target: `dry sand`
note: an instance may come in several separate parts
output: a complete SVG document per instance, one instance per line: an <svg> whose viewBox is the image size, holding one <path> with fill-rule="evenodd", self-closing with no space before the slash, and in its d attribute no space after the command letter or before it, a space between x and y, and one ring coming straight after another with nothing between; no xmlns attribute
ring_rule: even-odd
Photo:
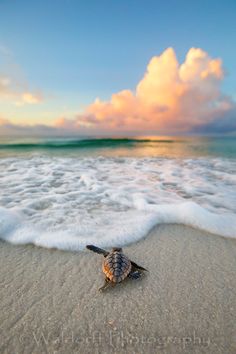
<svg viewBox="0 0 236 354"><path fill-rule="evenodd" d="M178 225L163 225L154 229L146 239L124 248L125 254L151 271L140 280L133 281L129 280L103 293L97 291L103 280L101 269L101 256L86 251L78 253L44 249L31 246L15 246L2 242L0 249L1 286L0 293L1 298L0 327L1 354L32 353L36 354L47 353L92 353L126 353L131 354L156 353L213 353L232 354L236 353L236 240L227 239Z"/></svg>

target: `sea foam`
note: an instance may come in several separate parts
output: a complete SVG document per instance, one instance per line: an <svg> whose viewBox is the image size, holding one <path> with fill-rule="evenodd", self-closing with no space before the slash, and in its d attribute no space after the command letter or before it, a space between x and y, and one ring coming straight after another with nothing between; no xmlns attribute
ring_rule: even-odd
<svg viewBox="0 0 236 354"><path fill-rule="evenodd" d="M32 156L28 158L6 158L0 159L0 237L5 240L17 244L31 243L44 247L52 247L68 250L76 250L83 249L89 242L104 247L122 245L139 240L143 237L156 225L162 223L173 223L184 224L226 237L236 237L236 161L232 159L218 158L175 159L161 158L77 158L69 157L65 158Z"/></svg>

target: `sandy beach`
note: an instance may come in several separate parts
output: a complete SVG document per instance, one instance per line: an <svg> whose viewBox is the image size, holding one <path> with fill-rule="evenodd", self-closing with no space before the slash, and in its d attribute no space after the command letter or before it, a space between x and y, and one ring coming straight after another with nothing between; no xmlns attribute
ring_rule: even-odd
<svg viewBox="0 0 236 354"><path fill-rule="evenodd" d="M1 241L0 254L0 284L1 307L0 318L0 333L1 353L9 354L16 353L130 353L209 353L232 354L236 352L236 240L220 237L179 225L162 225L155 228L145 239L124 248L124 252L132 259L149 269L149 273L139 280L125 282L102 293L97 290L103 283L103 276L101 272L101 256L88 252L67 252L54 249L45 249L29 245L15 246Z"/></svg>

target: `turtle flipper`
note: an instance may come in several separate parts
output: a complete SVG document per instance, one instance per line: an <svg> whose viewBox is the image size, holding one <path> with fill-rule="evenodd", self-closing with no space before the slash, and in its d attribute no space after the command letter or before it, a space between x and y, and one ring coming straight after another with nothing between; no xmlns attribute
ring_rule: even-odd
<svg viewBox="0 0 236 354"><path fill-rule="evenodd" d="M137 269L145 271L149 271L148 270L139 265L138 266L135 262L131 261L132 266Z"/></svg>
<svg viewBox="0 0 236 354"><path fill-rule="evenodd" d="M107 251L93 245L87 245L86 248L94 252L99 254L103 254L105 258L109 253L108 251L107 253Z"/></svg>
<svg viewBox="0 0 236 354"><path fill-rule="evenodd" d="M128 276L129 278L134 279L139 279L141 276L141 272L137 270L133 271L131 271Z"/></svg>
<svg viewBox="0 0 236 354"><path fill-rule="evenodd" d="M111 284L110 280L106 277L104 283L105 284L101 287L99 289L100 292L104 291L105 289L111 285Z"/></svg>

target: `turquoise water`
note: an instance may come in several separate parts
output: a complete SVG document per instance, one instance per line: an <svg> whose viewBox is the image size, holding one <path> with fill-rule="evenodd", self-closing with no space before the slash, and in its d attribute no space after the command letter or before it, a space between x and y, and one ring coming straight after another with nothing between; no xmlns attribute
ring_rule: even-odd
<svg viewBox="0 0 236 354"><path fill-rule="evenodd" d="M33 155L38 154L58 156L104 156L117 157L121 156L126 157L181 157L185 158L190 157L217 157L236 158L236 137L159 137L115 138L13 138L5 137L0 139L0 157Z"/></svg>

